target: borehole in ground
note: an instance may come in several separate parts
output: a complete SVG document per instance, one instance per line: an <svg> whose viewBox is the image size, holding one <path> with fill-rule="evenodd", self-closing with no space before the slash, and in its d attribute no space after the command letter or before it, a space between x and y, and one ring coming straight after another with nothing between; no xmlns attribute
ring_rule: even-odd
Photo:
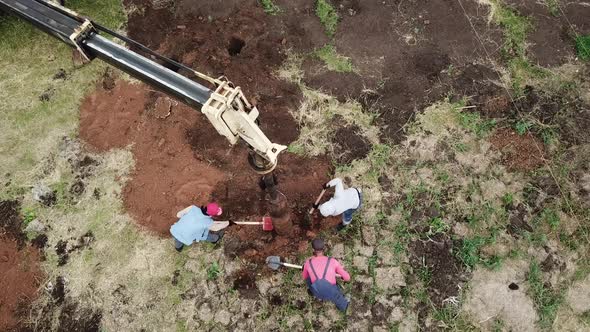
<svg viewBox="0 0 590 332"><path fill-rule="evenodd" d="M227 50L230 56L235 56L239 54L242 50L242 48L246 45L245 41L239 38L235 37L231 37L229 43Z"/></svg>
<svg viewBox="0 0 590 332"><path fill-rule="evenodd" d="M242 297L246 298L250 298L250 299L258 297L258 289L256 285L256 281L255 274L250 271L245 269L238 271L238 272L233 282L233 289L238 291Z"/></svg>

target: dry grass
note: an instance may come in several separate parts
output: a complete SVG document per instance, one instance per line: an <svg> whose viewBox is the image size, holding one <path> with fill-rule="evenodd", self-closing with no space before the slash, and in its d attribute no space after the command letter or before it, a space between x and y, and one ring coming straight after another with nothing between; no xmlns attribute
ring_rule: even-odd
<svg viewBox="0 0 590 332"><path fill-rule="evenodd" d="M374 125L375 114L365 112L357 101L349 100L342 104L334 97L317 90L308 88L302 81L303 73L301 66L303 60L302 56L290 52L288 58L276 73L278 77L298 85L303 93L304 98L299 108L291 113L301 127L300 137L290 145L291 151L314 156L333 152L332 134L337 128L349 125L355 125L361 128L360 133L372 144L379 144L379 128Z"/></svg>

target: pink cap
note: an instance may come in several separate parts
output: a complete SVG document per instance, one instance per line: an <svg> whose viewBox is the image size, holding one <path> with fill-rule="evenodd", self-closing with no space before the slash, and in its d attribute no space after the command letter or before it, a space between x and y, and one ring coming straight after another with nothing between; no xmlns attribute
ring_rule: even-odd
<svg viewBox="0 0 590 332"><path fill-rule="evenodd" d="M209 216L218 216L222 214L222 208L216 203L209 203L206 207L206 211Z"/></svg>

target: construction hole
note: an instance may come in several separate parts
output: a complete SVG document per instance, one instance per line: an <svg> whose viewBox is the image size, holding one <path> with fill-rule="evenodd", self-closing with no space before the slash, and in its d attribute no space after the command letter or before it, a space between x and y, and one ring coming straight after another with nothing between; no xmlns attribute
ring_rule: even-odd
<svg viewBox="0 0 590 332"><path fill-rule="evenodd" d="M239 54L244 46L245 46L245 41L241 39L236 37L232 37L229 42L229 44L228 49L227 49L230 56L235 56Z"/></svg>

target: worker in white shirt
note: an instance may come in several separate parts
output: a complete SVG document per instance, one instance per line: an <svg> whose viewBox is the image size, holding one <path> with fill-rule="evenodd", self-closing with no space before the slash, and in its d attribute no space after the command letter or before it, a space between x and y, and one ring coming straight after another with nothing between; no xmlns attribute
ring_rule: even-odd
<svg viewBox="0 0 590 332"><path fill-rule="evenodd" d="M362 197L361 190L353 187L345 189L341 178L335 178L324 185L324 189L327 189L331 187L335 187L335 192L332 198L326 202L318 206L314 204L314 208L319 208L320 213L325 217L342 215L342 224L339 224L337 228L340 231L350 224L353 218L353 214L361 207L362 201Z"/></svg>

